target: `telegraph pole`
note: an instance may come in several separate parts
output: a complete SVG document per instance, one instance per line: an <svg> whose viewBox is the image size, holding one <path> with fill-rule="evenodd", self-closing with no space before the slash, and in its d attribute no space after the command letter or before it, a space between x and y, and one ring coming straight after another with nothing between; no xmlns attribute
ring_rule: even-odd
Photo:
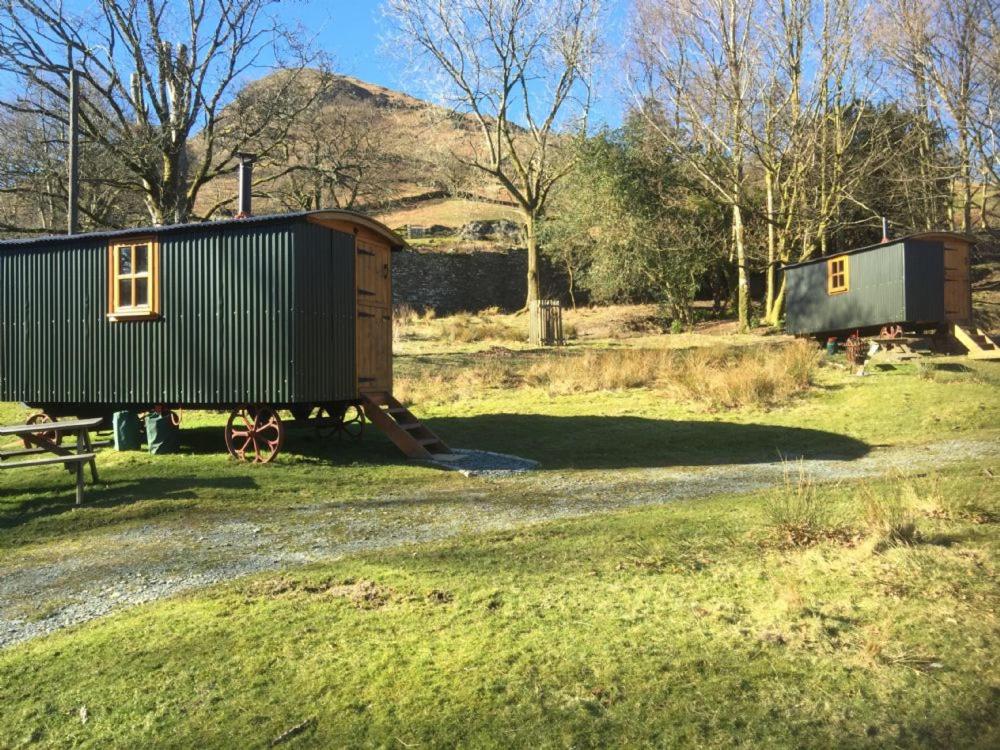
<svg viewBox="0 0 1000 750"><path fill-rule="evenodd" d="M71 235L76 233L78 229L78 199L79 177L79 126L78 121L79 99L79 74L71 65L70 70L69 89L68 146L68 196L67 219L67 233Z"/></svg>

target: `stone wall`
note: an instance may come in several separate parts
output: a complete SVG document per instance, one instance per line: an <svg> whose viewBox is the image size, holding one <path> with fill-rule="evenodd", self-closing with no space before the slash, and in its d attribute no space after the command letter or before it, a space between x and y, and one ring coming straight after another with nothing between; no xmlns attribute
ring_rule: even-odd
<svg viewBox="0 0 1000 750"><path fill-rule="evenodd" d="M432 308L439 314L446 315L461 311L474 312L493 307L509 312L523 308L526 296L527 252L521 248L504 251L477 251L465 253L422 252L402 251L393 255L393 304L404 304L419 310ZM540 270L543 296L561 298L565 295L566 284L564 276L543 260Z"/></svg>

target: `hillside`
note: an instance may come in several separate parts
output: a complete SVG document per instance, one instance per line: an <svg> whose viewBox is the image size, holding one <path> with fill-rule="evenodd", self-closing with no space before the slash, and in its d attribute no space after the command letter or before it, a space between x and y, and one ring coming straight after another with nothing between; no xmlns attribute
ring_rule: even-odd
<svg viewBox="0 0 1000 750"><path fill-rule="evenodd" d="M410 95L351 77L310 71L300 84L305 91L314 86L324 89L307 113L304 122L278 151L263 155L255 173L254 211L258 213L333 207L351 207L368 212L397 229L409 224L440 225L456 230L473 221L517 218L507 194L495 183L470 170L454 155L471 156L478 136L476 122L470 118ZM233 213L236 185L233 176L224 176L205 187L199 197L198 211L224 217ZM249 85L243 93L252 98L286 81L287 71L279 71Z"/></svg>

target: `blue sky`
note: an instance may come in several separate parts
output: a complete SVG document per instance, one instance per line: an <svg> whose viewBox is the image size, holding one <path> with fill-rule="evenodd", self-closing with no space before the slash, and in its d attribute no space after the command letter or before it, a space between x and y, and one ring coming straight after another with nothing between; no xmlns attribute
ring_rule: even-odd
<svg viewBox="0 0 1000 750"><path fill-rule="evenodd" d="M339 72L417 96L422 94L407 78L404 61L386 52L384 41L388 32L379 0L292 0L278 6L283 15L282 20L289 25L301 25L307 34L314 35L315 44L333 57L335 69ZM609 63L595 86L597 98L592 111L592 126L620 124L622 115L622 96L618 93L620 85L619 55L626 28L629 0L606 0L604 37ZM0 97L9 98L16 87L12 75L0 73ZM91 0L66 0L66 8L85 14L92 8Z"/></svg>
<svg viewBox="0 0 1000 750"><path fill-rule="evenodd" d="M317 44L333 56L335 67L339 72L418 96L420 91L408 87L405 72L400 61L385 53L382 40L387 30L381 15L380 3L373 0L359 0L355 2L340 0L302 0L287 4L288 14L286 20L295 20L317 35ZM621 98L617 91L614 66L610 66L598 83L598 98L593 117L595 124L619 124L622 112ZM614 58L624 33L628 4L627 0L609 0L605 38L610 57Z"/></svg>

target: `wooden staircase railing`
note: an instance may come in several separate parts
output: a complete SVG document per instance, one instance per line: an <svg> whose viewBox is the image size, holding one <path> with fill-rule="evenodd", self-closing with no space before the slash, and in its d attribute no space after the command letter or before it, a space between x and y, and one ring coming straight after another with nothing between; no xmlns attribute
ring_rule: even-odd
<svg viewBox="0 0 1000 750"><path fill-rule="evenodd" d="M969 330L960 325L956 324L952 328L952 336L967 350L969 358L976 359L1000 359L1000 345L981 329L977 328Z"/></svg>
<svg viewBox="0 0 1000 750"><path fill-rule="evenodd" d="M386 435L410 458L429 459L451 458L451 448L388 392L370 392L361 395L361 406L367 418Z"/></svg>

